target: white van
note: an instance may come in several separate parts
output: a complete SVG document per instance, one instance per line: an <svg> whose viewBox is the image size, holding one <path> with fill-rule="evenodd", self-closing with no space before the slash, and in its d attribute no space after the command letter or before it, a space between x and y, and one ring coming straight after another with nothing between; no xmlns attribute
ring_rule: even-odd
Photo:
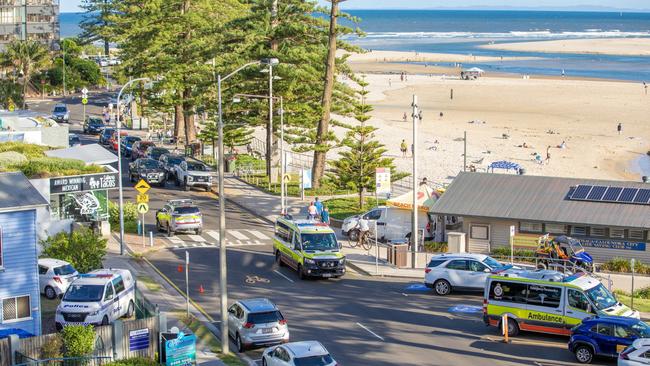
<svg viewBox="0 0 650 366"><path fill-rule="evenodd" d="M345 219L342 225L342 234L350 238L350 240L357 240L358 234L358 222L361 217L369 221L369 226L371 234L375 237L375 222L377 223L378 239L382 241L403 240L407 240L410 236L412 229L412 211L404 209L386 206L379 206L361 215L356 215ZM418 222L418 226L420 230L424 230L424 236L426 240L432 237L432 233L435 232L433 215L429 215L423 211L419 211Z"/></svg>
<svg viewBox="0 0 650 366"><path fill-rule="evenodd" d="M101 269L82 275L70 285L56 311L55 321L57 330L61 330L65 325L74 324L108 325L122 316L132 317L135 310L135 281L129 270L121 269Z"/></svg>

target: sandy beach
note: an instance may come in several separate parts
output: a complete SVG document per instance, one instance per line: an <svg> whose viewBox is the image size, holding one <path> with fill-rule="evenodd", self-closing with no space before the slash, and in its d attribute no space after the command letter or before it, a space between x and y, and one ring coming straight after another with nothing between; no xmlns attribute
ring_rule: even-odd
<svg viewBox="0 0 650 366"><path fill-rule="evenodd" d="M388 74L395 71L395 64L376 62L372 74L365 74L370 93L368 99L375 107L370 123L378 128L377 137L385 144L400 170L409 172L411 168L411 157L402 158L398 147L404 138L409 145L412 141L412 123L403 121L404 112L410 116L410 106L413 93L417 95L423 114L418 145L420 177L447 184L463 167L463 132L467 130L468 146L467 163L483 172L493 161L506 160L521 164L527 174L608 179L623 179L640 180L640 174L634 170L632 162L650 151L650 125L646 122L650 111L650 95L646 95L642 84L624 82L538 78L484 77L475 81L463 81L452 75L408 75L407 81L401 81L399 75ZM551 158L543 164L535 163L534 154L539 153L545 161L548 152ZM616 125L622 122L622 134L618 134ZM327 155L331 159L337 158L334 152ZM559 148L564 141L566 148ZM383 67L386 74L379 73Z"/></svg>
<svg viewBox="0 0 650 366"><path fill-rule="evenodd" d="M500 50L532 52L557 53L605 54L610 55L643 56L650 56L650 38L606 38L604 39L582 39L560 40L508 43L492 44L481 46L483 48Z"/></svg>

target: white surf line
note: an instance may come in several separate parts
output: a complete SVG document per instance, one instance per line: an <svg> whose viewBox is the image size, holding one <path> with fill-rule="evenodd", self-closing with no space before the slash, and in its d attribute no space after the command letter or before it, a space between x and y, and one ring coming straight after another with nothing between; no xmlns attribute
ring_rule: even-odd
<svg viewBox="0 0 650 366"><path fill-rule="evenodd" d="M263 240L267 240L270 238L261 232L256 230L248 230L249 234L250 233L257 238Z"/></svg>
<svg viewBox="0 0 650 366"><path fill-rule="evenodd" d="M241 240L248 240L248 237L244 235L238 231L234 230L229 231L227 232L236 238L236 239Z"/></svg>
<svg viewBox="0 0 650 366"><path fill-rule="evenodd" d="M361 324L362 323L357 322L356 324L368 332L382 341L385 341L384 338L378 335L372 331L368 328Z"/></svg>
<svg viewBox="0 0 650 366"><path fill-rule="evenodd" d="M277 270L272 271L282 277L288 281L292 283L294 283L294 281L283 274Z"/></svg>

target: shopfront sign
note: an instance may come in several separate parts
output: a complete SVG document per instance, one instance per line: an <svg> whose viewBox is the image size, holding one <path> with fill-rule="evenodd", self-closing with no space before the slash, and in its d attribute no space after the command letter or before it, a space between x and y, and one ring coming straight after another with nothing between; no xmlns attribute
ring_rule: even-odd
<svg viewBox="0 0 650 366"><path fill-rule="evenodd" d="M85 175L75 176L59 177L50 179L50 194L56 194L82 192L88 191L112 189L116 188L118 183L118 173L108 172L110 173L104 173Z"/></svg>
<svg viewBox="0 0 650 366"><path fill-rule="evenodd" d="M150 347L150 334L148 328L141 329L135 330L129 332L129 351L135 351L147 349Z"/></svg>
<svg viewBox="0 0 650 366"><path fill-rule="evenodd" d="M646 242L632 242L619 240L605 239L582 239L577 239L583 246L588 247L608 249L628 250L635 251L646 251Z"/></svg>

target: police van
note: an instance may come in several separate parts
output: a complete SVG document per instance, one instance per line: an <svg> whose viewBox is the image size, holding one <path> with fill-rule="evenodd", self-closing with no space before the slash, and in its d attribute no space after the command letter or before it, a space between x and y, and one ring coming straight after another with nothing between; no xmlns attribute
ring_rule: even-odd
<svg viewBox="0 0 650 366"><path fill-rule="evenodd" d="M108 325L122 316L132 317L135 311L135 281L130 271L125 269L102 269L93 271L87 274L83 274L70 285L56 311L55 320L57 330L61 330L65 325L76 324Z"/></svg>
<svg viewBox="0 0 650 366"><path fill-rule="evenodd" d="M327 224L310 220L294 220L289 216L277 218L275 227L274 246L275 259L279 266L287 265L297 271L300 278L305 279L309 277L336 278L343 276L346 270L345 265L345 257L341 252L335 233Z"/></svg>
<svg viewBox="0 0 650 366"><path fill-rule="evenodd" d="M582 272L574 275L565 275L557 271L545 270L532 271L509 269L490 276L486 282L483 307L484 321L487 325L500 327L503 315L507 315L508 335L517 335L520 330L565 335L570 335L571 329L584 319L595 315L632 317L639 318L639 313L620 303L610 291L597 279Z"/></svg>

